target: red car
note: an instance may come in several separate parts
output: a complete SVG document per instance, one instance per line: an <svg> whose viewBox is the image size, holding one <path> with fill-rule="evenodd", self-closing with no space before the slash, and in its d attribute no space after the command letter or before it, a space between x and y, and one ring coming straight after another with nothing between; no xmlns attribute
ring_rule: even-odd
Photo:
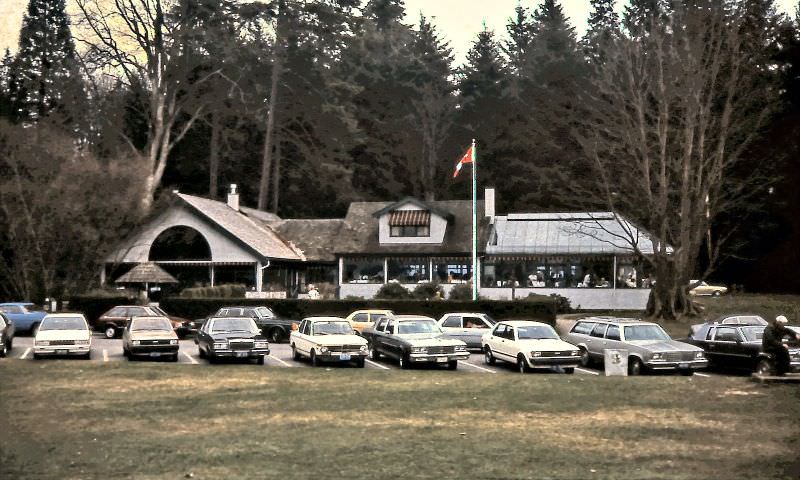
<svg viewBox="0 0 800 480"><path fill-rule="evenodd" d="M152 317L165 317L170 321L175 331L179 338L185 337L190 331L188 327L190 323L187 319L169 315L159 307L154 305L143 306L139 305L124 305L114 307L100 316L94 325L95 330L103 331L106 338L115 338L120 336L128 320L134 317L139 317L143 316Z"/></svg>

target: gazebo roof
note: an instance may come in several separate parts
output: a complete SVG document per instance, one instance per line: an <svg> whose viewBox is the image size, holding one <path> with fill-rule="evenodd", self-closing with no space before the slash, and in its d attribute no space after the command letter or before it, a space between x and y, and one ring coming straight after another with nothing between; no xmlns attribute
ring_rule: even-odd
<svg viewBox="0 0 800 480"><path fill-rule="evenodd" d="M152 262L148 262L137 265L128 272L117 279L115 283L153 283L157 284L162 283L178 283L178 281L171 275L156 264Z"/></svg>

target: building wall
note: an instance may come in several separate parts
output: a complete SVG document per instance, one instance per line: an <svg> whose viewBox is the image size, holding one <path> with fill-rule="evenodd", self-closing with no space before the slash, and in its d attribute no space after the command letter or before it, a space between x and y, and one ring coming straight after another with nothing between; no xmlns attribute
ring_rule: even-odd
<svg viewBox="0 0 800 480"><path fill-rule="evenodd" d="M148 261L151 245L160 234L169 228L177 226L191 227L199 232L209 244L213 262L241 262L254 263L259 260L251 253L207 221L197 215L186 207L181 205L176 205L169 209L146 226L130 239L108 261L112 263L139 263Z"/></svg>
<svg viewBox="0 0 800 480"><path fill-rule="evenodd" d="M362 297L366 299L369 299L374 297L383 284L354 284L346 283L341 285L340 284L339 298L343 299L349 296ZM448 297L451 289L456 285L454 284L442 284L441 286L444 292L444 298ZM413 291L417 286L417 284L400 284L409 291Z"/></svg>
<svg viewBox="0 0 800 480"><path fill-rule="evenodd" d="M429 235L428 237L391 237L389 224L390 212L379 217L379 242L382 244L439 244L443 243L448 221L444 218L431 212ZM409 203L396 208L396 210L420 210L416 205Z"/></svg>

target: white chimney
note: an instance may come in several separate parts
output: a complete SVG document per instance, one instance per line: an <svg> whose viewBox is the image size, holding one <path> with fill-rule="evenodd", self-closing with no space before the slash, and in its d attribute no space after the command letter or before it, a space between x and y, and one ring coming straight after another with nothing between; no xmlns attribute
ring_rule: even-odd
<svg viewBox="0 0 800 480"><path fill-rule="evenodd" d="M485 216L492 218L495 216L495 188L485 188L485 200L484 204Z"/></svg>
<svg viewBox="0 0 800 480"><path fill-rule="evenodd" d="M237 191L237 184L230 184L230 190L227 197L227 203L229 207L239 212L239 195Z"/></svg>

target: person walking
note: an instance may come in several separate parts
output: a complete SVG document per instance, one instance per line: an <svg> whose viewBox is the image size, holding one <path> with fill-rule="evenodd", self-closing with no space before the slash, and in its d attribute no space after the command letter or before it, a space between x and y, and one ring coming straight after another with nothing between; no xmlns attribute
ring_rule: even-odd
<svg viewBox="0 0 800 480"><path fill-rule="evenodd" d="M783 315L778 315L770 324L766 326L763 333L762 342L763 351L772 355L775 365L776 375L782 376L790 370L790 361L788 345L783 343L783 338L788 336L796 340L800 340L800 335L785 327L789 320Z"/></svg>

